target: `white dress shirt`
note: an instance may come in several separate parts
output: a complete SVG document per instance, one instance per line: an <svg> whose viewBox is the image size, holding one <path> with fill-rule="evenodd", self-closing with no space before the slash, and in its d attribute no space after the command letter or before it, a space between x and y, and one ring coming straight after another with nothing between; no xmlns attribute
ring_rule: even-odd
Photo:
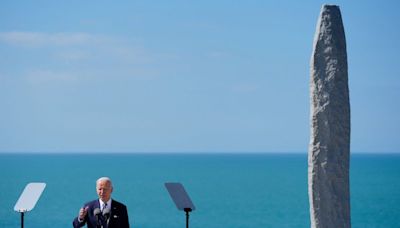
<svg viewBox="0 0 400 228"><path fill-rule="evenodd" d="M111 198L106 202L103 202L100 198L99 201L100 207L101 211L102 211L107 208L111 209ZM105 203L108 205L105 207L104 208Z"/></svg>

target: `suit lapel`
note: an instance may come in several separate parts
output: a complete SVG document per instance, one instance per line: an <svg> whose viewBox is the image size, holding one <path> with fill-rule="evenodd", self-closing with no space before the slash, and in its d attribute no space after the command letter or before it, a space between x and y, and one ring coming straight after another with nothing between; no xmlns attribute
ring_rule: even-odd
<svg viewBox="0 0 400 228"><path fill-rule="evenodd" d="M99 200L96 200L94 203L94 208L99 208L100 210L100 205Z"/></svg>
<svg viewBox="0 0 400 228"><path fill-rule="evenodd" d="M112 200L111 203L111 211L109 223L109 227L114 227L114 225L117 219L118 211L116 204L114 200Z"/></svg>
<svg viewBox="0 0 400 228"><path fill-rule="evenodd" d="M96 225L97 223L97 219L95 215L94 217L94 209L96 208L100 208L99 200L95 200L95 201L91 203L87 206L92 207L94 207L91 210L90 214L89 215L89 219L93 225L93 227L96 227L95 223Z"/></svg>

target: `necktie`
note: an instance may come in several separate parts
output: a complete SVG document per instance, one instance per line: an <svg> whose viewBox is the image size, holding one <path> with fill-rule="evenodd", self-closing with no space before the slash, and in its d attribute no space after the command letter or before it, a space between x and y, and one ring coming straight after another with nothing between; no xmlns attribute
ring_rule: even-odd
<svg viewBox="0 0 400 228"><path fill-rule="evenodd" d="M102 226L103 227L108 227L108 215L105 215L103 214L104 217L102 217L102 222L101 220ZM102 211L104 214L104 211L107 207L107 203L105 203L104 202Z"/></svg>

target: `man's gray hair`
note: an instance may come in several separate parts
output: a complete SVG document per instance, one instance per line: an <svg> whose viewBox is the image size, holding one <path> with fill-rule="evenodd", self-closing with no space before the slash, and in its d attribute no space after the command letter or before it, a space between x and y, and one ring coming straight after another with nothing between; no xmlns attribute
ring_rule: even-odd
<svg viewBox="0 0 400 228"><path fill-rule="evenodd" d="M96 182L96 186L99 182L103 181L107 181L106 182L110 183L110 186L113 187L111 179L108 177L100 177Z"/></svg>

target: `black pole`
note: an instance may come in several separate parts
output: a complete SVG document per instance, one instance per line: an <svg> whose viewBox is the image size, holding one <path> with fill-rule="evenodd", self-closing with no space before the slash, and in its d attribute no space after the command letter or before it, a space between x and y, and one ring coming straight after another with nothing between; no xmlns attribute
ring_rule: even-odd
<svg viewBox="0 0 400 228"><path fill-rule="evenodd" d="M186 211L186 228L189 228L189 211Z"/></svg>
<svg viewBox="0 0 400 228"><path fill-rule="evenodd" d="M191 208L184 208L184 210L186 213L186 228L189 228L189 212L193 211L192 210Z"/></svg>
<svg viewBox="0 0 400 228"><path fill-rule="evenodd" d="M24 212L21 212L21 228L24 228Z"/></svg>

